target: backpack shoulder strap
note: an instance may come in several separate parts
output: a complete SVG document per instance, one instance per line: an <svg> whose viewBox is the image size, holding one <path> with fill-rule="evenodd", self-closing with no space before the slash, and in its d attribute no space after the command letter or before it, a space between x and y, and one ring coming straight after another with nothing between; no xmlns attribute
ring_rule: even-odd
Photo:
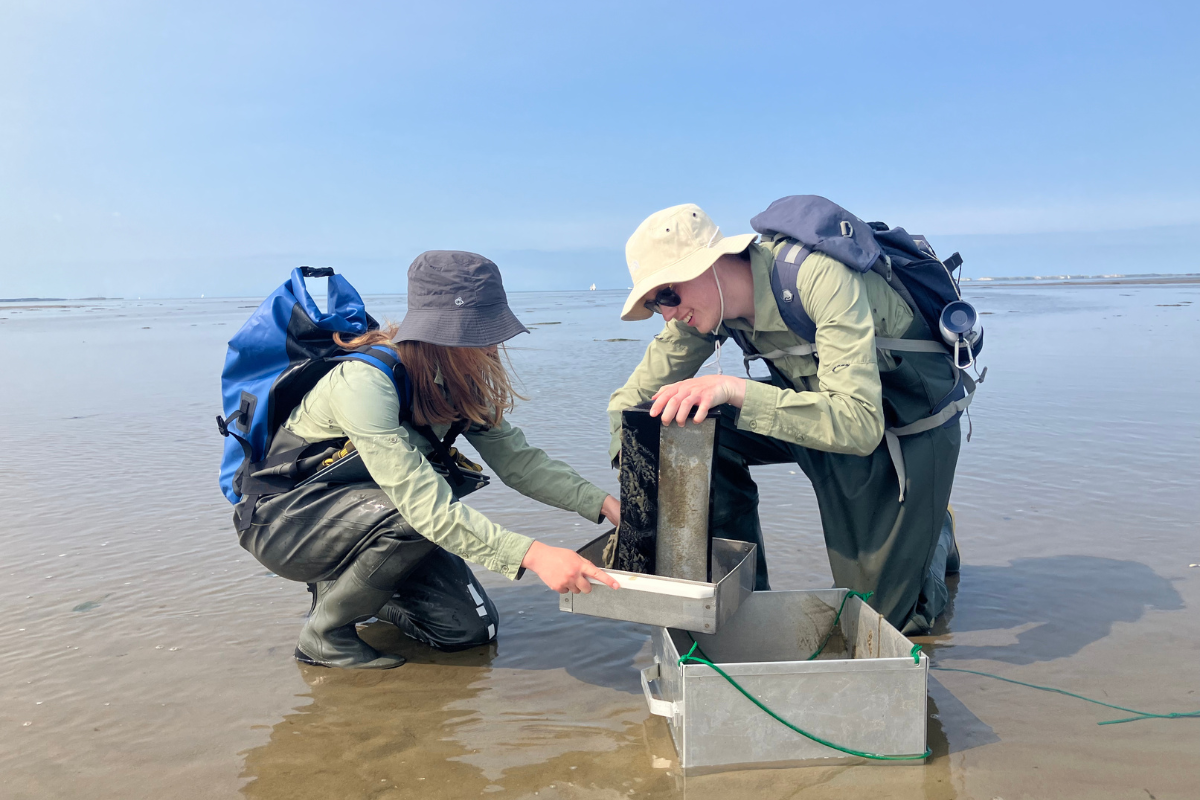
<svg viewBox="0 0 1200 800"><path fill-rule="evenodd" d="M804 308L796 288L800 268L804 261L813 251L799 242L791 241L780 248L773 263L770 276L772 292L782 318L789 329L809 342L815 342L816 325Z"/></svg>
<svg viewBox="0 0 1200 800"><path fill-rule="evenodd" d="M403 364L390 348L380 345L370 345L332 358L333 361L360 361L373 366L388 375L396 389L400 404L401 422L408 421L411 415L412 385Z"/></svg>

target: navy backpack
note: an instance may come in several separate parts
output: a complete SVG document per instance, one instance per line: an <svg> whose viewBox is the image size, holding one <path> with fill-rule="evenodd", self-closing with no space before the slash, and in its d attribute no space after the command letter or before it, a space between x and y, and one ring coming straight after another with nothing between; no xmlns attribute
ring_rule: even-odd
<svg viewBox="0 0 1200 800"><path fill-rule="evenodd" d="M957 369L958 380L953 390L939 403L930 416L903 426L885 429L884 439L898 477L901 503L905 498L906 472L899 438L955 423L971 404L977 383L984 381L986 367L976 381L966 373L983 346L983 332L974 309L962 299L954 273L963 263L958 252L942 261L924 238L879 222L867 223L826 198L813 195L797 195L780 198L751 220L751 225L777 253L771 272L772 291L783 320L790 330L805 339L809 344L758 354L741 331L732 331L735 341L743 348L748 373L750 359L764 359L774 375L779 375L770 360L785 355L820 355L816 346L816 326L795 291L798 275L805 258L813 252L823 253L861 273L872 271L880 274L930 330L932 340L874 338L877 348L886 351L945 353ZM960 362L960 350L966 363Z"/></svg>
<svg viewBox="0 0 1200 800"><path fill-rule="evenodd" d="M874 271L881 275L927 325L936 340L941 341L939 333L943 312L953 303L964 305L954 273L962 264L962 257L956 252L942 262L924 237L911 235L903 228L890 228L882 222L867 223L833 202L816 195L795 195L778 199L750 221L752 226L768 245L787 238L793 242L779 250L772 272L772 288L783 319L790 329L810 342L814 342L816 326L803 307L794 289L801 264L811 252L821 252L862 273ZM983 343L982 328L970 340L971 359L980 353Z"/></svg>

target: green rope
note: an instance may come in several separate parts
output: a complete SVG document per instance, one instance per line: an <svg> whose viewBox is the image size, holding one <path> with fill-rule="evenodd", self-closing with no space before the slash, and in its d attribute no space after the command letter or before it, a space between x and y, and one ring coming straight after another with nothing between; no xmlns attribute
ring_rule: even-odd
<svg viewBox="0 0 1200 800"><path fill-rule="evenodd" d="M847 590L839 607L829 631L815 652L805 660L810 661L815 659L821 654L831 638L833 634L837 629L841 614L848 599L852 596L860 598L863 602L867 602L873 594L873 592L862 593L851 590Z"/></svg>
<svg viewBox="0 0 1200 800"><path fill-rule="evenodd" d="M1102 721L1098 725L1116 724L1147 719L1200 718L1200 711L1188 712L1176 712L1164 714L1145 712L1097 700L1064 690L1020 681L985 672L965 669L936 666L931 665L929 669L963 673L986 677L1043 691L1056 693L1098 705L1130 713L1136 716L1126 718Z"/></svg>
<svg viewBox="0 0 1200 800"><path fill-rule="evenodd" d="M887 755L864 752L841 746L810 733L794 725L781 717L753 696L736 681L715 664L708 660L703 650L699 648L699 643L693 640L693 645L687 653L679 658L678 662L680 666L686 661L702 664L714 670L743 695L770 716L790 729L813 741L830 748L854 756L874 760L889 761L923 760L931 756L931 749L927 749L922 755ZM693 654L700 649L700 658Z"/></svg>

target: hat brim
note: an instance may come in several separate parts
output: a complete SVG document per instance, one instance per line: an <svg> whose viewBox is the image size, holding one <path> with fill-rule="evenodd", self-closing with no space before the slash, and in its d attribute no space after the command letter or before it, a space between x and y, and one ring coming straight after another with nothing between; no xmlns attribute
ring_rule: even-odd
<svg viewBox="0 0 1200 800"><path fill-rule="evenodd" d="M410 309L399 325L394 341L420 341L442 346L455 347L486 347L498 345L521 333L529 333L528 329L518 320L506 304L455 309Z"/></svg>
<svg viewBox="0 0 1200 800"><path fill-rule="evenodd" d="M621 312L621 319L627 321L645 320L655 313L643 305L648 296L663 286L674 283L682 283L697 277L709 268L721 256L741 253L757 238L757 234L751 233L722 238L712 246L700 249L688 256L645 276L636 282Z"/></svg>

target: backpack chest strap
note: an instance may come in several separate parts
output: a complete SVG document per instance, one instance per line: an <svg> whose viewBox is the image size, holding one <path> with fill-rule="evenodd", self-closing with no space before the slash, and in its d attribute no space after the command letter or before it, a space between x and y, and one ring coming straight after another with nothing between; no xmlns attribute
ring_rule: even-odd
<svg viewBox="0 0 1200 800"><path fill-rule="evenodd" d="M876 350L902 352L916 352L950 354L949 348L938 342L927 340L916 340L875 337ZM818 347L812 343L805 343L786 348L778 349L764 353L753 352L744 354L744 359L748 367L749 362L757 359L770 360L788 356L807 356L818 357Z"/></svg>

